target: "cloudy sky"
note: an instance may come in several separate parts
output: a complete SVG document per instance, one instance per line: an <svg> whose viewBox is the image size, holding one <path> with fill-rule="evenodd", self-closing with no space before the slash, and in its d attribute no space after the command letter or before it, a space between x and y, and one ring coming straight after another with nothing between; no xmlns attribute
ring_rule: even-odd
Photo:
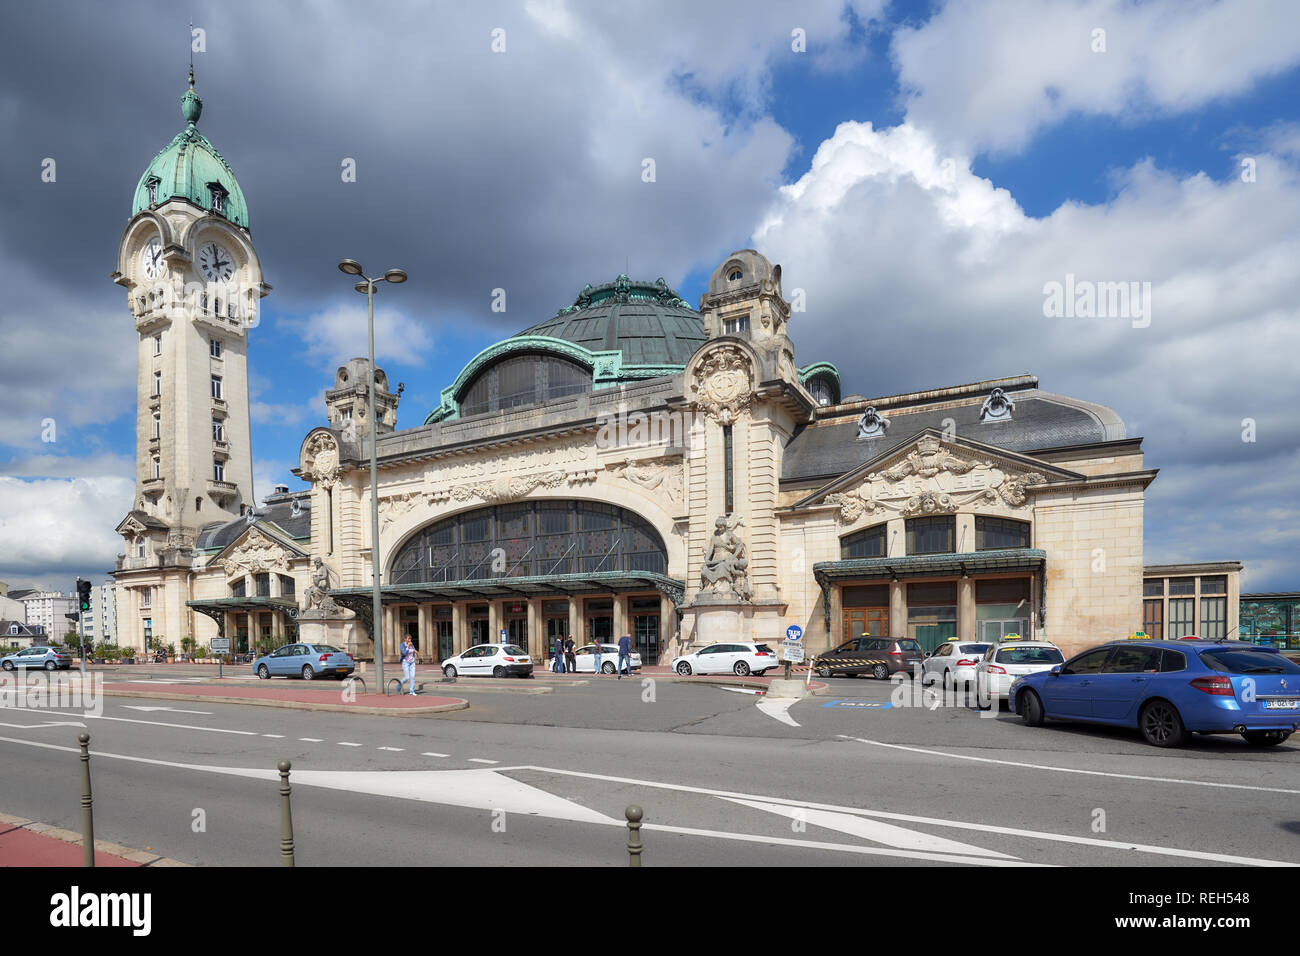
<svg viewBox="0 0 1300 956"><path fill-rule="evenodd" d="M804 289L808 309L790 323L799 364L833 359L849 392L872 396L1032 372L1044 387L1115 407L1161 473L1146 495L1146 561L1243 559L1245 591L1300 589L1295 495L1300 456L1300 38L1292 0L1017 0L913 3L876 0L445 3L193 1L206 49L194 55L203 131L234 167L271 293L249 350L256 493L291 477L302 435L324 419L322 396L338 363L365 351L365 304L334 265L347 255L374 271L401 265L412 281L379 293L377 350L392 380L405 382L398 427L418 426L466 360L485 346L550 316L589 282L663 276L691 303L727 252L752 245L783 266L785 290ZM178 101L186 82L189 26L176 3L50 1L9 8L0 42L0 355L0 580L67 588L78 573L101 580L122 546L112 529L132 504L136 337L122 291L109 280L137 181L150 159L183 126ZM1043 286L1071 275L1086 281L1151 283L1150 324L1117 317L1045 317ZM491 312L492 289L507 290L507 312ZM342 182L341 162L355 159L357 182ZM44 159L56 160L56 181L41 181ZM655 182L642 181L644 159L654 159Z"/></svg>

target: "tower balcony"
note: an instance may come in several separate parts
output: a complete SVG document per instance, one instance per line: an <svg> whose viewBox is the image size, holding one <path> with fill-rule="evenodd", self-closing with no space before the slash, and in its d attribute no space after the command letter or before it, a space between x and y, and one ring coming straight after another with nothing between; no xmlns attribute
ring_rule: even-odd
<svg viewBox="0 0 1300 956"><path fill-rule="evenodd" d="M214 417L223 419L228 417L228 405L225 399L213 397L211 400L211 410Z"/></svg>
<svg viewBox="0 0 1300 956"><path fill-rule="evenodd" d="M140 484L141 493L152 501L157 501L161 496L165 489L165 478L145 478Z"/></svg>
<svg viewBox="0 0 1300 956"><path fill-rule="evenodd" d="M238 496L238 487L233 483L224 481L208 480L207 485L207 495L223 507L234 501Z"/></svg>

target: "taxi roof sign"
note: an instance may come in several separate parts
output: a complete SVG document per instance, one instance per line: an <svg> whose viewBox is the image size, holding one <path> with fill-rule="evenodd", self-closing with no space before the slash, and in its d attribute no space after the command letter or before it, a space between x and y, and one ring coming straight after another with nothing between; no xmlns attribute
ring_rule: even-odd
<svg viewBox="0 0 1300 956"><path fill-rule="evenodd" d="M1152 638L1144 631L1138 630L1129 635L1128 639L1133 640L1148 640Z"/></svg>
<svg viewBox="0 0 1300 956"><path fill-rule="evenodd" d="M1020 641L1024 639L1019 633L1009 633L1003 635L998 639L998 643L1002 643Z"/></svg>

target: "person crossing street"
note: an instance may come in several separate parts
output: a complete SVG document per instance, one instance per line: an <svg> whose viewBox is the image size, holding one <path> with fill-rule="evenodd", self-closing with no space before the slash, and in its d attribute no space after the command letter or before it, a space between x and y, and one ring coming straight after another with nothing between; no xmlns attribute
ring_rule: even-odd
<svg viewBox="0 0 1300 956"><path fill-rule="evenodd" d="M623 676L624 665L626 664L628 677L632 676L631 663L631 649L630 636L626 634L619 638L618 647L618 680Z"/></svg>

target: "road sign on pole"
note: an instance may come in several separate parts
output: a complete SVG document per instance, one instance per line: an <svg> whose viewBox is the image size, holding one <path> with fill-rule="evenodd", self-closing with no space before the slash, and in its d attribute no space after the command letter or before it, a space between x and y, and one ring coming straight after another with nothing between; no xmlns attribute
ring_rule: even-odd
<svg viewBox="0 0 1300 956"><path fill-rule="evenodd" d="M796 643L800 641L803 635L803 632L801 627L797 625L792 625L787 628L786 635L786 640L789 642Z"/></svg>

